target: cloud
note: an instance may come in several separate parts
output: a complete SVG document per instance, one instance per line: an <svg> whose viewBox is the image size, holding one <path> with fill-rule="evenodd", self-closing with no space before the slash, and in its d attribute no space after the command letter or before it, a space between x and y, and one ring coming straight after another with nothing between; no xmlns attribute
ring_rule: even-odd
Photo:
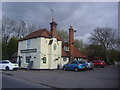
<svg viewBox="0 0 120 90"><path fill-rule="evenodd" d="M76 36L75 39L78 39L83 41L83 43L89 43L89 39L88 38L92 35L89 33L84 34L86 35Z"/></svg>
<svg viewBox="0 0 120 90"><path fill-rule="evenodd" d="M51 21L52 16L51 13L50 9L51 7L54 11L54 18L58 25L57 28L59 30L68 30L69 26L72 24L77 31L77 32L75 35L75 37L84 38L82 39L86 40L86 37L97 27L111 27L117 29L118 25L118 7L117 2L18 2L20 3L14 2L3 2L2 6L3 10L3 15L4 15L8 17L20 21L18 20L23 20L27 22L39 25L42 28L50 29L50 25L49 24Z"/></svg>

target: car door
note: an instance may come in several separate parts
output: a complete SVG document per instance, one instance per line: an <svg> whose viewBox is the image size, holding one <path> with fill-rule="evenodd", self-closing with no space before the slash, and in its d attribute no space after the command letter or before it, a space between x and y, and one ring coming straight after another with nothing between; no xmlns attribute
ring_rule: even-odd
<svg viewBox="0 0 120 90"><path fill-rule="evenodd" d="M6 66L9 66L9 62L7 61L2 61L2 69L6 69Z"/></svg>
<svg viewBox="0 0 120 90"><path fill-rule="evenodd" d="M69 66L69 70L74 70L75 66L76 68L77 62L78 61L72 61L70 65Z"/></svg>

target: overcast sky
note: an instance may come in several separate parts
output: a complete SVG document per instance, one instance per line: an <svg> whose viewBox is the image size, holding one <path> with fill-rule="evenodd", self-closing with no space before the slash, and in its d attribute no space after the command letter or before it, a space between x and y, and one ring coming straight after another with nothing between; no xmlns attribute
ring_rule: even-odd
<svg viewBox="0 0 120 90"><path fill-rule="evenodd" d="M78 30L77 31L75 34L75 38L84 40L84 42L87 42L87 37L89 37L90 33L97 27L110 27L116 29L118 28L118 3L116 2L55 2L44 2L46 3L38 2L3 2L2 5L2 12L3 16L5 16L18 21L23 20L28 23L30 23L38 25L42 28L51 29L48 27L50 27L49 23L50 23L52 18L52 14L50 9L51 7L54 11L54 18L58 25L57 24L57 29L60 30L66 30L68 31L69 26L72 25L73 25L74 29Z"/></svg>

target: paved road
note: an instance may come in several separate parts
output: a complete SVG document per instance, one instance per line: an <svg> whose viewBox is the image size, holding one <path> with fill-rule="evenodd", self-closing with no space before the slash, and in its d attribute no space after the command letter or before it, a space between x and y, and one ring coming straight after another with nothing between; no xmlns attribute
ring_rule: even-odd
<svg viewBox="0 0 120 90"><path fill-rule="evenodd" d="M48 88L48 87L41 85L35 84L24 80L12 77L7 75L3 75L2 78L2 88Z"/></svg>
<svg viewBox="0 0 120 90"><path fill-rule="evenodd" d="M48 70L42 70L38 71L36 70L37 71L32 70L30 71L24 70L10 71L6 71L2 73L4 73L9 75L9 73L13 77L19 78L27 81L40 84L46 86L51 87L55 88L53 87L60 88L118 88L118 67L114 66L108 66L104 68L100 68L92 70L83 71L77 72L71 71L55 70L52 71ZM12 79L11 80L12 82ZM4 83L4 80L3 81Z"/></svg>

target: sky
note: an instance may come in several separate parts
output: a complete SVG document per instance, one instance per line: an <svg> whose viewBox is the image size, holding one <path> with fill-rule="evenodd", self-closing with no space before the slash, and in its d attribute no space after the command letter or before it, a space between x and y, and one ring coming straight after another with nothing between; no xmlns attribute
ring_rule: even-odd
<svg viewBox="0 0 120 90"><path fill-rule="evenodd" d="M82 39L84 43L88 43L88 39L87 39L96 27L109 27L114 29L118 29L118 3L116 2L2 2L2 15L17 21L23 20L24 21L31 24L39 25L39 27L48 29L49 31L50 29L50 23L52 19L52 13L50 9L51 8L52 8L54 12L54 16L53 17L55 20L57 24L57 30L64 30L68 31L70 25L72 25L77 32L75 34L75 39Z"/></svg>

